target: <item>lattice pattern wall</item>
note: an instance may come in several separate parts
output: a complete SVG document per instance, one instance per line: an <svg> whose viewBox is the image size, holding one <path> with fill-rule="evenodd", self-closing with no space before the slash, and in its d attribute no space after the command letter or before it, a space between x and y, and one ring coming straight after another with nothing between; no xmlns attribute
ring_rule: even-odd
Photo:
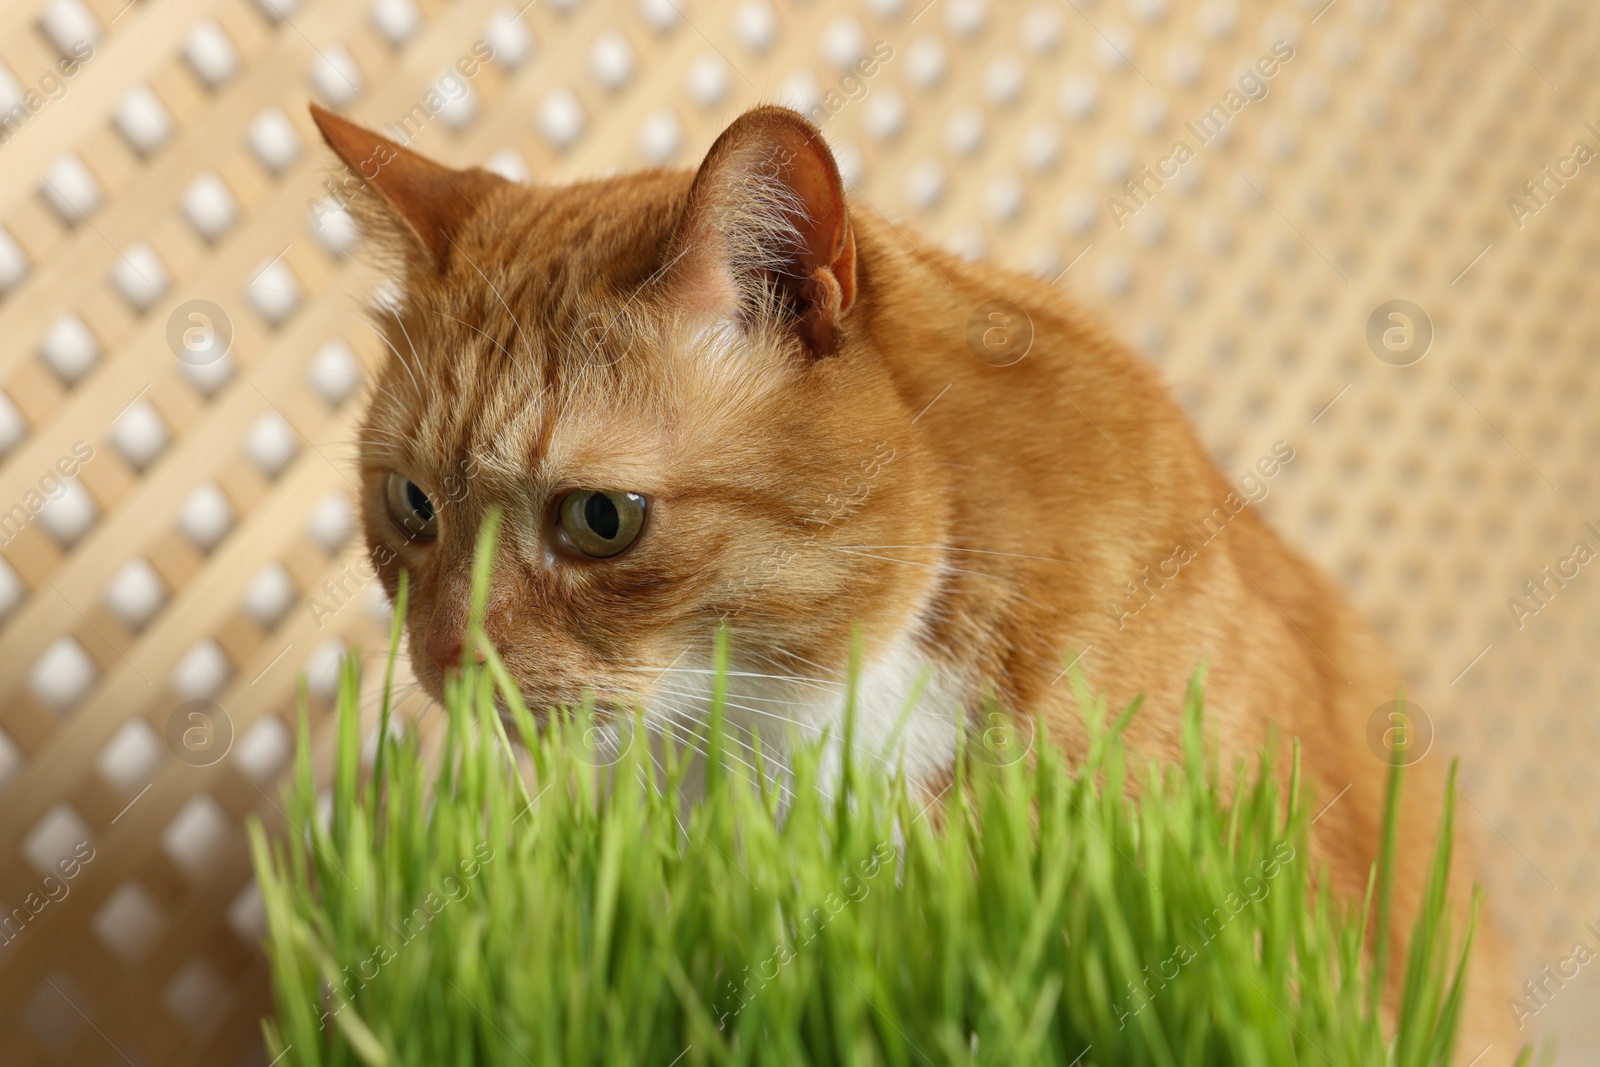
<svg viewBox="0 0 1600 1067"><path fill-rule="evenodd" d="M1291 540L1333 571L1393 643L1446 751L1464 753L1464 821L1485 836L1489 879L1529 974L1566 956L1600 912L1591 839L1600 828L1600 705L1590 645L1600 638L1600 586L1574 542L1599 552L1597 352L1600 12L1586 3L1509 0L1084 0L1080 2L656 0L635 3L472 0L8 0L0 15L0 477L0 906L0 1063L263 1063L256 1032L267 991L242 821L254 812L270 823L291 745L296 672L307 670L318 739L339 650L381 647L385 607L360 566L349 503L352 423L379 346L359 310L376 281L358 261L347 217L319 203L329 162L304 111L313 96L370 125L407 124L423 151L548 181L648 163L693 165L725 122L750 103L781 98L819 117L865 207L963 250L1054 277L1163 369L1228 471L1287 440L1297 454L1261 505ZM1600 1000L1590 978L1561 989L1534 1022L1579 1017Z"/></svg>

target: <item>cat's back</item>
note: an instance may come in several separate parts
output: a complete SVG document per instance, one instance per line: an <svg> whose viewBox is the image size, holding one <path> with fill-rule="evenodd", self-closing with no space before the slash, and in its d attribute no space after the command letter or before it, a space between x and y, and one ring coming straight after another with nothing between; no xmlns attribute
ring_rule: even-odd
<svg viewBox="0 0 1600 1067"><path fill-rule="evenodd" d="M1178 712L1195 666L1207 664L1206 717L1224 762L1251 760L1270 736L1301 741L1302 766L1319 808L1338 798L1319 821L1313 845L1342 897L1358 900L1376 856L1388 765L1368 737L1370 720L1397 697L1401 680L1386 649L1328 578L1299 554L1250 505L1248 483L1217 468L1157 371L1048 282L911 243L905 233L869 215L861 224L866 323L925 445L936 453L951 500L946 541L956 553L989 553L981 567L964 554L960 564L986 573L955 580L946 616L968 622L951 633L992 633L1007 647L985 661L1003 665L1003 691L1021 708L1050 708L1053 736L1082 743L1082 727L1061 676L1062 655L1073 658L1114 708L1143 695L1147 702L1128 735L1137 750L1170 760L1181 756ZM1420 894L1444 799L1441 759L1410 769L1396 883L1403 921L1394 932L1398 950ZM1478 981L1469 995L1487 1034L1499 951L1490 932L1480 930ZM1267 469L1280 469L1301 442L1263 439ZM1454 895L1467 900L1471 852L1463 839Z"/></svg>

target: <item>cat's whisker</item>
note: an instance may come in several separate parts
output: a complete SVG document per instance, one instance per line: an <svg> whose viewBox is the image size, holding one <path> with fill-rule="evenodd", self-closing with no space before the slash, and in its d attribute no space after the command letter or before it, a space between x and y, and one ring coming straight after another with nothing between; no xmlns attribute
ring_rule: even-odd
<svg viewBox="0 0 1600 1067"><path fill-rule="evenodd" d="M641 705L647 707L654 704L664 707L673 712L683 714L691 713L697 707L693 700L701 695L697 693L685 693L681 691L668 691L671 695L689 697L686 701L675 700L663 696L659 693L649 694L635 690L610 687L596 687L596 692L605 692L628 696L636 697ZM729 739L742 745L754 755L755 747L735 734L728 734ZM730 702L728 706L737 706ZM646 724L650 725L647 717Z"/></svg>
<svg viewBox="0 0 1600 1067"><path fill-rule="evenodd" d="M398 450L399 442L393 439L369 434L359 431L343 443L352 447L354 455L358 458L369 455L375 458L393 456Z"/></svg>
<svg viewBox="0 0 1600 1067"><path fill-rule="evenodd" d="M757 678L767 680L811 682L836 686L844 686L844 682L797 675L783 674L775 674L731 669L725 672L710 668L677 667L670 665L666 667L642 666L622 668L626 670L642 672L652 671L709 675L723 674L727 677Z"/></svg>
<svg viewBox="0 0 1600 1067"><path fill-rule="evenodd" d="M668 722L680 719L698 726L709 726L709 720L699 717L695 712L704 710L693 703L685 703L656 695L652 696L635 691L607 688L603 691L637 696L669 713ZM723 735L723 739L739 746L751 755L752 759L756 757L756 746L735 732L728 732ZM755 773L755 765L729 753L728 755ZM759 710L729 701L726 705L759 714ZM797 720L783 719L800 727L813 729L820 735L822 731ZM792 797L792 791L774 776L771 780ZM784 719L782 716L773 715L774 718ZM708 754L697 749L702 756ZM692 698L700 694L690 694Z"/></svg>
<svg viewBox="0 0 1600 1067"><path fill-rule="evenodd" d="M752 694L735 691L732 695L746 700L791 707L816 707L815 702L800 700L786 700L764 695ZM709 698L709 694L701 690L666 689L665 691L679 695ZM878 690L869 689L865 684L858 681L858 692L866 692L875 695L887 695ZM731 699L725 697L725 701L731 706L749 710L755 710L745 705L736 703ZM930 710L923 708L913 708L913 714L931 714ZM815 729L820 733L824 728L816 727L794 720L788 720L800 725ZM839 688L848 688L848 683L839 683ZM843 693L835 692L834 696L842 697Z"/></svg>
<svg viewBox="0 0 1600 1067"><path fill-rule="evenodd" d="M427 705L416 716L405 716L398 714L401 706L418 693L426 695L426 691L420 682L413 681L405 683L396 683L390 695L391 723L397 722L413 724L420 724L424 715L438 704L430 698ZM365 713L380 710L383 700L383 692L381 688L368 692L362 699L361 708ZM373 658L387 654L376 651L368 654L368 658ZM372 725L374 732L379 726L375 719Z"/></svg>
<svg viewBox="0 0 1600 1067"><path fill-rule="evenodd" d="M635 288L621 307L613 314L597 340L592 347L597 348L605 343L616 323L623 318L639 295L651 287L685 256L689 250L687 246L678 250L639 285ZM583 362L583 369L585 373L590 367L590 361Z"/></svg>
<svg viewBox="0 0 1600 1067"><path fill-rule="evenodd" d="M516 243L495 221L490 212L485 211L481 205L474 204L473 208L479 218L492 229L504 241L511 246L519 258L537 274L547 287L551 284L551 280L537 264L529 258L521 246Z"/></svg>
<svg viewBox="0 0 1600 1067"><path fill-rule="evenodd" d="M514 325L526 348L530 359L534 356L534 349L521 324L499 290L478 265L455 241L445 234L446 239L457 252L472 266L499 301Z"/></svg>
<svg viewBox="0 0 1600 1067"><path fill-rule="evenodd" d="M726 706L776 720L809 732L818 739L831 735L842 740L841 736L834 732L831 727L807 722L730 699L723 698ZM892 770L896 765L862 741L851 741L851 748L876 760ZM745 747L754 754L754 747L746 743ZM914 713L919 710L926 714L928 709L913 709ZM668 690L676 695L682 695L680 691ZM700 694L688 694L695 697Z"/></svg>
<svg viewBox="0 0 1600 1067"><path fill-rule="evenodd" d="M403 453L405 444L404 440L395 436L371 437L363 434L358 436L353 442L345 442L358 447L354 454L358 458L362 455L361 446L374 453L381 453L386 457L398 458Z"/></svg>
<svg viewBox="0 0 1600 1067"><path fill-rule="evenodd" d="M993 550L965 548L947 544L887 545L848 544L828 546L843 549L874 550L896 550L925 549L1041 561L1070 565L1082 565L1077 561Z"/></svg>
<svg viewBox="0 0 1600 1067"><path fill-rule="evenodd" d="M610 317L598 338L589 346L591 354L606 342L617 323L623 319L638 296L652 286L686 255L689 249L685 247L677 251L631 292L626 301ZM592 359L584 359L580 365L580 376L588 373L594 366Z"/></svg>
<svg viewBox="0 0 1600 1067"><path fill-rule="evenodd" d="M388 438L375 438L361 437L354 441L357 459L364 454L374 459L388 459L395 462L406 453L402 442Z"/></svg>
<svg viewBox="0 0 1600 1067"><path fill-rule="evenodd" d="M701 705L708 704L710 695L700 690L692 690L664 688L660 691L674 697ZM783 701L762 697L757 697L739 694L746 699L755 700L796 707L815 707L815 705L800 701ZM796 719L785 719L796 725L820 734L826 728ZM757 710L724 695L723 701L726 706L744 710Z"/></svg>
<svg viewBox="0 0 1600 1067"><path fill-rule="evenodd" d="M830 673L835 676L830 680L836 684L844 684L847 680L844 672L829 668L808 659L780 645L773 644L772 648L777 653L813 668L824 674ZM743 653L768 662L782 671L787 671L787 665L770 655L756 650L743 650Z"/></svg>
<svg viewBox="0 0 1600 1067"><path fill-rule="evenodd" d="M646 754L660 775L659 779L653 775L647 775L642 767L638 772L638 777L641 782L650 786L654 790L657 797L665 798L668 796L663 786L668 778L668 771L647 745ZM685 839L689 838L689 831L677 809L677 804L670 805L674 819Z"/></svg>
<svg viewBox="0 0 1600 1067"><path fill-rule="evenodd" d="M782 790L785 799L791 804L799 798L791 785L792 775L788 769L774 762L772 772L766 779L771 785ZM709 725L690 718L687 724L698 729L691 731L685 731L685 736L673 738L697 754L703 759L710 760L709 750L700 747L696 742L699 737L698 727ZM816 781L815 787L829 803L833 802L834 794L822 781ZM676 723L680 731L685 729L685 723Z"/></svg>
<svg viewBox="0 0 1600 1067"><path fill-rule="evenodd" d="M380 382L372 381L372 388L376 391L382 392L393 400L398 406L405 407L405 401L395 393Z"/></svg>
<svg viewBox="0 0 1600 1067"><path fill-rule="evenodd" d="M727 677L743 677L797 683L810 688L830 688L835 691L841 690L845 687L845 683L796 675L780 675L755 672L744 672L728 671ZM661 672L700 675L715 675L717 671L701 668L670 668ZM630 668L634 670L653 670L653 668Z"/></svg>
<svg viewBox="0 0 1600 1067"><path fill-rule="evenodd" d="M627 314L629 307L637 297L644 287L640 286L633 291L624 303L610 318L606 325L602 330L598 339L593 342L591 349L597 349L605 343L616 324ZM590 365L586 360L583 367L587 370Z"/></svg>
<svg viewBox="0 0 1600 1067"><path fill-rule="evenodd" d="M391 442L367 441L358 439L324 443L310 442L313 450L357 464L365 453L393 453L394 447Z"/></svg>
<svg viewBox="0 0 1600 1067"><path fill-rule="evenodd" d="M362 426L359 434L381 434L394 439L401 443L406 438L397 430L393 430L386 426ZM396 403L402 406L406 403L383 386L377 386L384 394Z"/></svg>
<svg viewBox="0 0 1600 1067"><path fill-rule="evenodd" d="M744 676L774 680L796 681L815 688L823 688L838 693L848 690L852 683L843 672L837 672L834 678L813 677L786 671L778 675L750 672L729 675L740 677ZM855 682L858 691L878 695L882 692L863 679L858 678ZM747 653L772 662L782 670L783 665L753 650ZM809 665L824 671L828 669L813 663Z"/></svg>
<svg viewBox="0 0 1600 1067"><path fill-rule="evenodd" d="M338 309L341 313L358 322L367 329L373 332L384 345L390 349L406 371L411 381L419 403L423 402L423 392L416 375L412 373L412 369L398 350L389 339L371 320L369 316L357 314L342 307ZM369 279L372 274L368 273Z"/></svg>
<svg viewBox="0 0 1600 1067"><path fill-rule="evenodd" d="M686 244L678 250L669 258L635 291L635 295L665 276L668 271L679 263L690 251L690 246Z"/></svg>
<svg viewBox="0 0 1600 1067"><path fill-rule="evenodd" d="M746 699L752 699L777 705L794 707L813 708L817 706L814 701L794 700L784 700L763 695L757 696L742 694L737 694ZM663 691L686 697L699 697L703 696L709 699L709 695L700 690L676 689L664 689Z"/></svg>
<svg viewBox="0 0 1600 1067"><path fill-rule="evenodd" d="M501 342L475 325L455 317L442 311L436 313L441 317L468 327L488 340L510 359L514 361L514 358Z"/></svg>
<svg viewBox="0 0 1600 1067"><path fill-rule="evenodd" d="M1014 585L1016 579L1006 576L957 566L946 561L935 563L928 563L831 546L819 546L826 550L843 554L926 568L943 573L958 573L987 578L992 580ZM1021 592L1012 592L1014 596L1028 604L1043 607Z"/></svg>
<svg viewBox="0 0 1600 1067"><path fill-rule="evenodd" d="M407 342L417 366L417 370L422 377L426 377L423 361L414 344L407 329L394 306L387 304L387 309L401 331ZM419 391L419 403L422 398ZM397 348L396 351L397 357L399 354Z"/></svg>
<svg viewBox="0 0 1600 1067"><path fill-rule="evenodd" d="M411 451L415 443L397 431L381 426L369 424L359 427L354 439L356 444L375 451L384 451L383 457L398 461ZM385 393L393 397L397 410L405 410L406 404L385 388Z"/></svg>
<svg viewBox="0 0 1600 1067"><path fill-rule="evenodd" d="M710 760L709 748L702 748L697 744L698 734L692 732L680 737L675 736L671 739L680 742L703 758ZM725 759L729 759L749 770L756 779L767 778L756 766L732 752L725 750L721 753ZM671 709L676 716L694 726L709 728L709 721L696 719L687 709ZM738 740L733 734L723 733L723 741ZM754 748L746 743L745 747L754 755ZM681 728L683 722L675 723Z"/></svg>
<svg viewBox="0 0 1600 1067"><path fill-rule="evenodd" d="M819 545L821 549L845 555L849 555L944 571L961 571L963 569L942 561L932 563L895 557L829 545ZM977 571L965 571L969 573L990 578L1000 578L1000 576Z"/></svg>
<svg viewBox="0 0 1600 1067"><path fill-rule="evenodd" d="M764 775L745 761L738 760L750 770L753 778L765 781L768 785L781 791L784 800L791 804L798 798L790 782L791 778L786 768L773 761L769 763L771 770ZM681 733L672 735L672 740L682 745L703 759L710 761L709 749L700 746L698 728L709 725L684 715L683 720L673 724ZM830 791L819 782L818 790L831 802L833 797Z"/></svg>
<svg viewBox="0 0 1600 1067"><path fill-rule="evenodd" d="M827 738L843 742L843 735L830 727L822 727L815 724L809 724L775 712L726 700L727 706L735 708L811 731L817 739ZM851 750L875 760L892 772L898 765L863 741L853 740L849 743Z"/></svg>

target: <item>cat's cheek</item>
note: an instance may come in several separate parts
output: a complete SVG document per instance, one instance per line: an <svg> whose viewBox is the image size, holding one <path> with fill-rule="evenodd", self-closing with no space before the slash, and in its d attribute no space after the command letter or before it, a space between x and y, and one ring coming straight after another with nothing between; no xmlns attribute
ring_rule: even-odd
<svg viewBox="0 0 1600 1067"><path fill-rule="evenodd" d="M409 594L412 604L416 605L424 596L426 580L425 571L425 559L415 558L418 553L406 551L407 546L397 546L385 540L377 540L372 544L370 555L374 568L392 603L397 596L402 572L409 572Z"/></svg>

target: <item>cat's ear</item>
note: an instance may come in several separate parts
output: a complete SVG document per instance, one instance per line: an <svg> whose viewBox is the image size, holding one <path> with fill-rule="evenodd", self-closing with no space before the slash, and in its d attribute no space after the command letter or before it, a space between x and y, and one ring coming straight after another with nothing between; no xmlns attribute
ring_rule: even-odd
<svg viewBox="0 0 1600 1067"><path fill-rule="evenodd" d="M375 202L363 205L358 198L351 201L361 222L393 230L407 246L403 251L408 259L420 258L423 265L440 274L445 274L458 233L492 191L505 183L504 179L482 169L454 170L440 165L374 132L313 104L309 109L326 143L367 190L375 193ZM372 208L376 206L379 218L370 218Z"/></svg>
<svg viewBox="0 0 1600 1067"><path fill-rule="evenodd" d="M850 309L856 297L856 250L839 169L818 128L786 107L765 106L736 118L711 147L692 184L688 204L674 243L675 271L689 303L699 312L734 318L769 312L784 315L813 357L828 356L834 349L839 321Z"/></svg>

